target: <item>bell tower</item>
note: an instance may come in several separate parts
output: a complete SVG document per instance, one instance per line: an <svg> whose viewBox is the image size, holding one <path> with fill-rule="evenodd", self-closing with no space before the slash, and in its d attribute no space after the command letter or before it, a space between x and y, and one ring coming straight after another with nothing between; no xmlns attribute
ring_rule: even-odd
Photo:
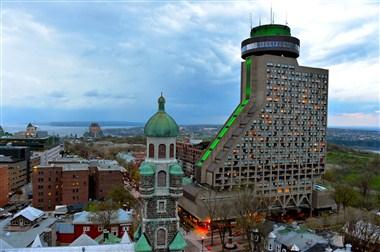
<svg viewBox="0 0 380 252"><path fill-rule="evenodd" d="M176 159L176 138L179 133L179 127L173 118L165 112L165 98L161 95L158 100L158 111L149 119L144 128L144 133L147 138L147 147L145 160L141 165L139 169L141 178L140 185L140 192L143 203L143 208L141 214L142 218L142 222L135 234L136 243L135 247L135 251L140 252L155 251L153 252L184 251L186 243L179 229L179 219L177 209L177 199L182 196L182 181L183 173L182 168L178 163Z"/></svg>

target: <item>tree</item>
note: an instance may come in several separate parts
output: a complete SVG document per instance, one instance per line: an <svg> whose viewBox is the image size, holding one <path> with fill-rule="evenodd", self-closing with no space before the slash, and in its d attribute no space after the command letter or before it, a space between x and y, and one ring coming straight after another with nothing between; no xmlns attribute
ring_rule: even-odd
<svg viewBox="0 0 380 252"><path fill-rule="evenodd" d="M212 190L208 190L206 198L203 201L205 207L208 215L209 220L209 224L211 233L211 246L214 245L214 237L213 233L214 229L214 224L216 220L217 208L217 192Z"/></svg>
<svg viewBox="0 0 380 252"><path fill-rule="evenodd" d="M368 207L368 198L371 188L370 184L372 179L372 174L368 172L367 172L360 176L356 184L358 187L363 198L363 207Z"/></svg>
<svg viewBox="0 0 380 252"><path fill-rule="evenodd" d="M240 189L237 193L235 201L235 204L237 216L237 223L244 232L249 246L249 251L255 251L260 248L251 246L254 244L256 245L253 240L252 233L254 229L261 230L261 225L265 219L258 211L263 210L259 208L262 204L259 199L256 195L254 188L246 188L244 189ZM260 231L259 234L261 236Z"/></svg>
<svg viewBox="0 0 380 252"><path fill-rule="evenodd" d="M116 216L116 213L119 208L118 204L114 203L111 199L106 201L96 202L92 202L87 205L86 209L94 214L94 218L96 222L100 224L104 229L109 229L111 225L112 221Z"/></svg>
<svg viewBox="0 0 380 252"><path fill-rule="evenodd" d="M353 188L347 185L338 185L335 187L335 191L333 191L332 196L337 205L338 214L340 211L340 207L342 204L343 208L344 212L347 206L351 206L355 201L357 197L355 192Z"/></svg>
<svg viewBox="0 0 380 252"><path fill-rule="evenodd" d="M134 208L136 204L137 201L131 193L126 190L123 186L118 186L108 193L107 198L118 205L118 207L121 207L126 206L129 208Z"/></svg>
<svg viewBox="0 0 380 252"><path fill-rule="evenodd" d="M214 225L219 233L219 237L221 241L222 248L222 252L223 252L226 244L226 235L228 231L231 233L230 216L231 210L233 207L224 199L220 199L218 206L217 204L215 215L216 221L214 221Z"/></svg>
<svg viewBox="0 0 380 252"><path fill-rule="evenodd" d="M365 252L377 252L380 247L380 222L379 217L370 212L366 211L356 210L356 212L352 212L355 210L350 210L347 219L348 220L344 228L345 241L351 243L353 246L354 251Z"/></svg>

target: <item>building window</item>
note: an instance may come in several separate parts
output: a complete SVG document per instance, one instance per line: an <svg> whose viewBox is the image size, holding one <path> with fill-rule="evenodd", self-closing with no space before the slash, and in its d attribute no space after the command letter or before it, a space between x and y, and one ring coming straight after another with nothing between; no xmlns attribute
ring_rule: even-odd
<svg viewBox="0 0 380 252"><path fill-rule="evenodd" d="M88 226L83 226L83 232L87 232L90 231L90 227Z"/></svg>
<svg viewBox="0 0 380 252"><path fill-rule="evenodd" d="M149 156L148 154L149 158L154 158L154 144L149 144Z"/></svg>
<svg viewBox="0 0 380 252"><path fill-rule="evenodd" d="M157 212L162 212L160 213L165 212L166 212L166 201L164 200L158 200L157 203Z"/></svg>
<svg viewBox="0 0 380 252"><path fill-rule="evenodd" d="M160 187L165 187L166 185L166 172L164 171L160 171L159 173L158 171L157 180L157 186Z"/></svg>
<svg viewBox="0 0 380 252"><path fill-rule="evenodd" d="M111 229L111 233L115 236L118 236L118 227L112 227Z"/></svg>
<svg viewBox="0 0 380 252"><path fill-rule="evenodd" d="M166 230L162 228L159 228L157 231L157 236L156 241L158 246L165 246L166 244Z"/></svg>
<svg viewBox="0 0 380 252"><path fill-rule="evenodd" d="M98 232L103 232L103 226L98 226Z"/></svg>
<svg viewBox="0 0 380 252"><path fill-rule="evenodd" d="M165 144L161 144L160 143L159 148L158 158L166 158L166 148Z"/></svg>
<svg viewBox="0 0 380 252"><path fill-rule="evenodd" d="M173 158L174 156L174 144L170 144L170 158Z"/></svg>

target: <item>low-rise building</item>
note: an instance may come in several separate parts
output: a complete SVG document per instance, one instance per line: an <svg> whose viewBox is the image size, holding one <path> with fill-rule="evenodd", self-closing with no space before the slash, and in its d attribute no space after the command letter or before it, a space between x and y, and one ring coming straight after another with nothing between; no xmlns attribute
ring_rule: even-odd
<svg viewBox="0 0 380 252"><path fill-rule="evenodd" d="M56 218L47 215L43 212L37 209L31 207L27 207L14 215L13 217L10 217L0 221L0 238L13 248L15 252L20 248L30 247L38 235L43 241L43 243L49 246L54 246L55 244L54 232L51 231L56 221Z"/></svg>
<svg viewBox="0 0 380 252"><path fill-rule="evenodd" d="M123 186L123 175L126 171L124 167L120 166L118 162L113 160L91 160L89 164L92 170L92 174L94 177L94 190L90 190L95 192L95 199L103 199L117 186Z"/></svg>
<svg viewBox="0 0 380 252"><path fill-rule="evenodd" d="M44 212L38 209L29 206L14 215L11 220L8 229L13 231L16 230L24 230L28 229L32 227L40 221L44 215Z"/></svg>
<svg viewBox="0 0 380 252"><path fill-rule="evenodd" d="M8 203L8 195L9 191L8 180L8 167L4 165L1 165L0 168L0 207L2 207Z"/></svg>
<svg viewBox="0 0 380 252"><path fill-rule="evenodd" d="M126 170L115 161L109 160L94 160L90 161L76 158L62 158L48 161L48 165L42 165L34 167L33 172L33 206L46 210L53 211L56 205L79 206L83 207L89 200L104 199L112 189L119 186L123 186L123 174Z"/></svg>
<svg viewBox="0 0 380 252"><path fill-rule="evenodd" d="M15 192L15 191L23 186L28 183L27 177L27 161L14 158L10 156L8 156L0 155L0 165L4 165L8 167L8 186L9 190Z"/></svg>
<svg viewBox="0 0 380 252"><path fill-rule="evenodd" d="M124 209L119 209L111 214L110 223L109 228L105 228L100 218L101 214L90 212L85 211L74 214L72 223L59 223L56 230L57 240L60 244L69 244L80 237L83 233L102 244L101 240L104 239L103 234L106 233L115 237L120 238L129 230L133 220L132 212L123 210Z"/></svg>
<svg viewBox="0 0 380 252"><path fill-rule="evenodd" d="M199 160L203 152L207 147L209 143L210 142L205 142L192 140L188 138L186 138L182 141L177 141L176 146L176 154L177 158L181 163L184 171L187 176L194 176L194 171L196 162Z"/></svg>

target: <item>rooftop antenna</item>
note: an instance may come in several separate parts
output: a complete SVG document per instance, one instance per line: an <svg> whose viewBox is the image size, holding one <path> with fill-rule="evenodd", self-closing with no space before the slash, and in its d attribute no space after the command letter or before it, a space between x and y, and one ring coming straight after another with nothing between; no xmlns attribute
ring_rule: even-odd
<svg viewBox="0 0 380 252"><path fill-rule="evenodd" d="M270 12L270 23L272 24L273 19L272 14L272 3L271 1Z"/></svg>
<svg viewBox="0 0 380 252"><path fill-rule="evenodd" d="M286 11L285 18L285 24L288 25L287 14L287 13Z"/></svg>
<svg viewBox="0 0 380 252"><path fill-rule="evenodd" d="M272 16L272 24L274 24L274 16L275 16L273 11Z"/></svg>

